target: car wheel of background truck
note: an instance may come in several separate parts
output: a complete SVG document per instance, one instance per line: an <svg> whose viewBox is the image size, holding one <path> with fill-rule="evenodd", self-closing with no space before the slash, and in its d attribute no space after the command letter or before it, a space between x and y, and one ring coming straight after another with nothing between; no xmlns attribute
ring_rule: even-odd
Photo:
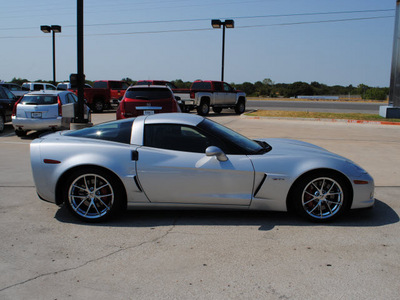
<svg viewBox="0 0 400 300"><path fill-rule="evenodd" d="M235 113L237 114L241 114L245 112L245 102L243 100L239 100L235 107Z"/></svg>
<svg viewBox="0 0 400 300"><path fill-rule="evenodd" d="M28 131L20 130L15 130L15 134L19 137L21 137L26 136L27 132Z"/></svg>
<svg viewBox="0 0 400 300"><path fill-rule="evenodd" d="M104 107L104 102L103 104L102 100L95 100L93 106L93 108L94 112L99 113L101 113L103 111Z"/></svg>
<svg viewBox="0 0 400 300"><path fill-rule="evenodd" d="M0 115L0 133L3 132L5 125L5 120L3 115Z"/></svg>
<svg viewBox="0 0 400 300"><path fill-rule="evenodd" d="M202 116L204 116L208 115L210 109L209 102L208 100L201 100L201 102L199 106L197 108L197 113Z"/></svg>

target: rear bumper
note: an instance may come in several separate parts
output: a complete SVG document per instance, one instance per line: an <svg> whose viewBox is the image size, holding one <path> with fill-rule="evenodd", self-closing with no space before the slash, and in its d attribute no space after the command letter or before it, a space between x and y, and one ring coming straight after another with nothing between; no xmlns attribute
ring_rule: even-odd
<svg viewBox="0 0 400 300"><path fill-rule="evenodd" d="M13 126L15 129L26 130L37 130L58 129L63 129L69 126L64 122L62 117L60 117L49 119L45 119L17 118L13 116L12 118L12 122Z"/></svg>

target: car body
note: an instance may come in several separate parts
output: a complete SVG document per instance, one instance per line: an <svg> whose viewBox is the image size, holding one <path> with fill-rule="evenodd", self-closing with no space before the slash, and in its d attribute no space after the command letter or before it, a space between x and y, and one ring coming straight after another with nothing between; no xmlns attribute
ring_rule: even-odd
<svg viewBox="0 0 400 300"><path fill-rule="evenodd" d="M167 86L145 85L139 85L137 86L131 86L126 92L118 107L116 114L117 119L121 119L134 117L145 114L146 115L160 113L180 112L179 104L177 102L171 89Z"/></svg>
<svg viewBox="0 0 400 300"><path fill-rule="evenodd" d="M50 129L54 130L69 129L71 123L75 117L75 112L77 111L78 99L76 95L69 91L38 91L25 94L14 106L12 121L15 131L18 136L25 136L29 130L46 130ZM90 119L90 109L85 105L85 118Z"/></svg>
<svg viewBox="0 0 400 300"><path fill-rule="evenodd" d="M11 118L14 105L17 101L17 97L6 88L2 86L0 86L0 132L3 132L6 123L11 121Z"/></svg>
<svg viewBox="0 0 400 300"><path fill-rule="evenodd" d="M52 91L56 90L56 86L53 85L53 84L38 82L26 82L22 84L22 89L28 92L31 91L38 91L43 90L48 91Z"/></svg>
<svg viewBox="0 0 400 300"><path fill-rule="evenodd" d="M371 207L374 203L374 182L369 174L351 161L317 146L305 142L281 139L263 139L251 140L217 123L193 114L171 113L143 116L100 124L86 129L53 133L34 140L30 147L32 170L37 191L40 198L60 205L65 204L75 216L85 221L102 221L126 208L139 209L183 209L238 209L286 211L293 210L313 221L326 221L334 219L350 209Z"/></svg>
<svg viewBox="0 0 400 300"><path fill-rule="evenodd" d="M20 97L27 93L28 91L22 89L22 87L16 84L12 83L0 83L0 86L7 88L10 92L12 92L15 96L19 98Z"/></svg>
<svg viewBox="0 0 400 300"><path fill-rule="evenodd" d="M101 88L108 89L110 92L110 98L111 96L110 103L113 105L117 106L123 97L125 93L129 86L128 82L116 80L97 80L99 81L94 81L93 86L95 88Z"/></svg>

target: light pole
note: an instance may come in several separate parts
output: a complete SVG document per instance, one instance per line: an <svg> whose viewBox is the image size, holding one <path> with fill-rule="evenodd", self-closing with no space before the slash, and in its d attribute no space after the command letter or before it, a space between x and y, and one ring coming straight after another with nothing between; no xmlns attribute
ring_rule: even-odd
<svg viewBox="0 0 400 300"><path fill-rule="evenodd" d="M56 81L56 71L55 52L55 33L61 33L61 26L59 25L50 25L52 26L47 25L43 25L41 26L40 27L41 31L45 32L43 33L48 33L52 32L52 36L53 54L53 82L55 85Z"/></svg>
<svg viewBox="0 0 400 300"><path fill-rule="evenodd" d="M223 23L222 21L217 19L214 19L210 21L213 28L221 28L222 25L223 29L222 48L222 62L221 77L221 81L224 81L224 61L225 43L225 27L228 28L234 28L234 20L225 20Z"/></svg>

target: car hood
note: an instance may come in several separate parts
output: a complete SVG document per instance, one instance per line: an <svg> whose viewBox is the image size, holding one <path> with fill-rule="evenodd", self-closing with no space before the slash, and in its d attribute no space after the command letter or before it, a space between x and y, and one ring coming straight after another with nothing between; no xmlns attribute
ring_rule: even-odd
<svg viewBox="0 0 400 300"><path fill-rule="evenodd" d="M302 156L312 157L319 156L326 156L346 160L346 159L342 157L323 148L313 144L297 140L277 138L270 138L266 139L258 139L256 140L267 142L272 148L271 152L266 153L284 155L297 156L295 157Z"/></svg>

